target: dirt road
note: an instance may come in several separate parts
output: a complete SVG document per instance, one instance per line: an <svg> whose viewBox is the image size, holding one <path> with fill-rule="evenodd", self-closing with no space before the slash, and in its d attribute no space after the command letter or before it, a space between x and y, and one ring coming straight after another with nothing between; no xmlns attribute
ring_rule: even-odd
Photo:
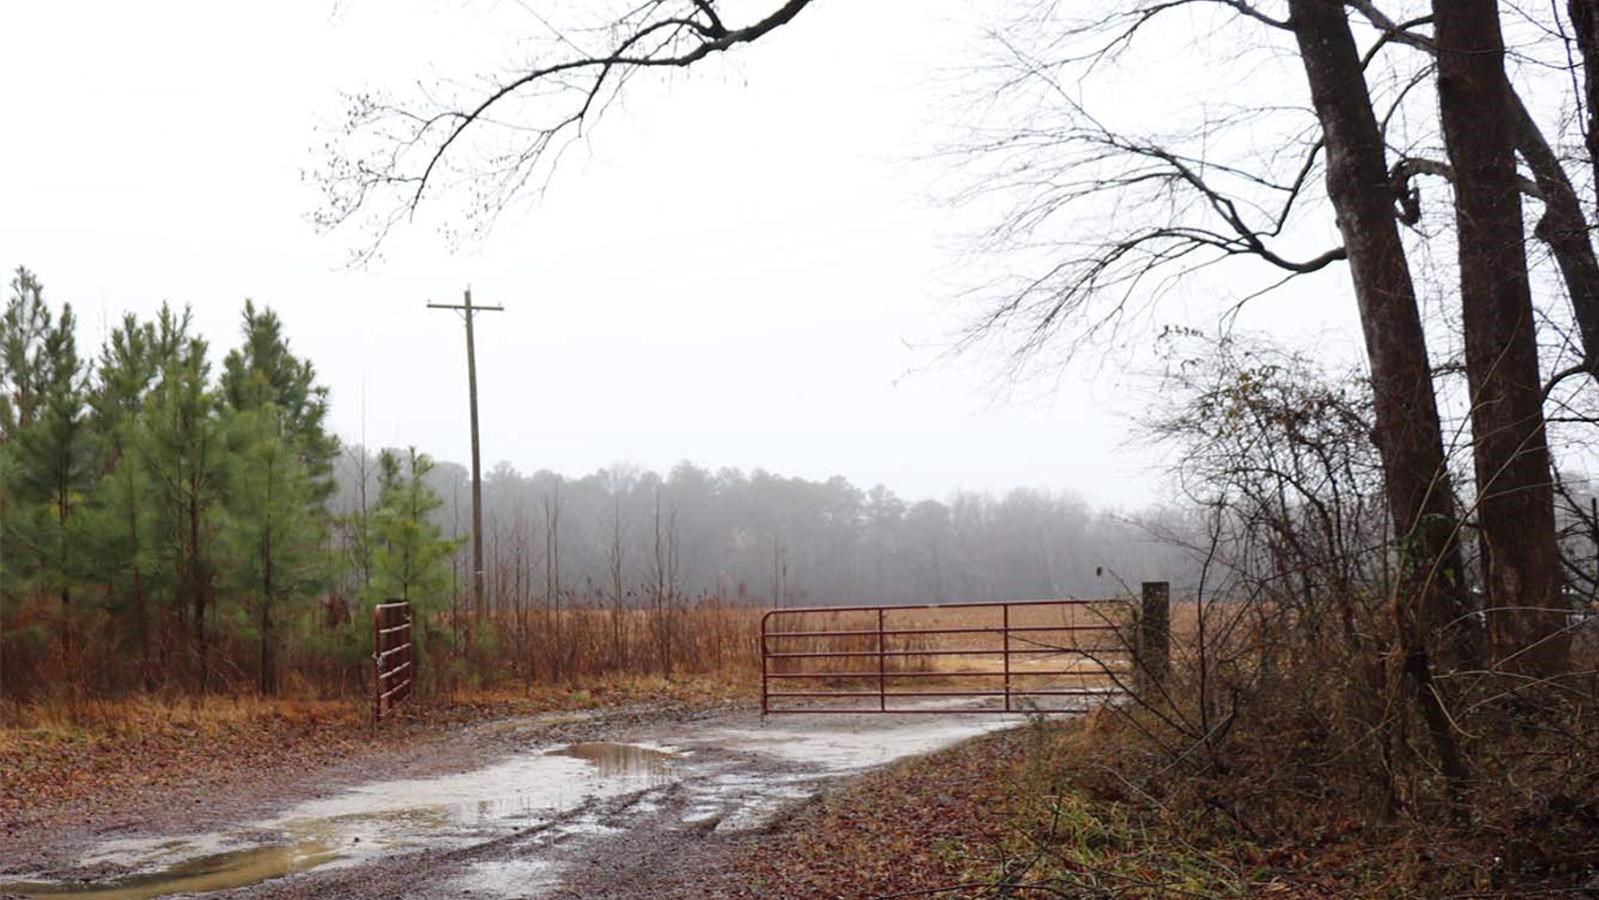
<svg viewBox="0 0 1599 900"><path fill-rule="evenodd" d="M372 765L343 772L317 773L258 796L229 797L207 816L156 810L110 835L83 832L18 844L18 858L0 861L0 895L89 897L122 900L221 891L243 897L455 897L634 896L738 894L738 885L716 882L713 865L718 848L745 838L842 777L1022 721L1019 716L782 716L763 721L754 711L720 711L687 715L584 713L508 720L471 727L428 751L385 761L381 779Z"/></svg>

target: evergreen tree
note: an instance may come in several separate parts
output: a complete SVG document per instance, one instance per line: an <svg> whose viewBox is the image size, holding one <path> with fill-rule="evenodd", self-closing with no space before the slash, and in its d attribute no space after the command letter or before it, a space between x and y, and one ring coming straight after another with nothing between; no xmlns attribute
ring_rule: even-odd
<svg viewBox="0 0 1599 900"><path fill-rule="evenodd" d="M390 449L379 454L380 498L370 517L373 576L362 597L367 608L391 600L409 601L413 614L414 642L419 658L425 645L426 627L431 618L448 606L453 554L462 542L446 538L432 514L443 505L442 499L425 482L434 465L431 459L411 446L402 457Z"/></svg>
<svg viewBox="0 0 1599 900"><path fill-rule="evenodd" d="M326 583L328 558L323 551L319 490L304 460L297 454L298 436L289 431L282 409L270 401L262 406L231 414L228 424L230 450L226 483L229 511L225 545L234 564L229 581L251 612L249 627L255 627L259 650L258 686L261 694L276 695L279 682L277 659L282 621L299 613Z"/></svg>
<svg viewBox="0 0 1599 900"><path fill-rule="evenodd" d="M107 587L106 610L117 625L118 638L134 645L141 682L147 691L155 688L155 672L152 656L152 624L148 580L155 564L151 506L154 501L148 467L140 455L140 435L144 409L161 362L158 334L154 323L141 323L129 313L107 339L101 350L94 389L89 397L91 426L96 439L102 482L88 513L88 546L95 580Z"/></svg>
<svg viewBox="0 0 1599 900"><path fill-rule="evenodd" d="M45 356L44 344L51 327L51 316L43 297L42 286L36 277L25 268L19 267L11 284L12 294L0 323L0 440L11 440L20 429L30 426L43 396L42 383L49 380L49 361Z"/></svg>
<svg viewBox="0 0 1599 900"><path fill-rule="evenodd" d="M433 520L432 513L443 505L441 499L424 480L435 465L430 457L410 447L403 457L391 450L382 451L379 458L380 498L370 518L373 532L374 560L373 580L365 595L369 604L395 600L410 602L416 607L435 611L448 598L449 560L458 542L444 537L441 529Z"/></svg>
<svg viewBox="0 0 1599 900"><path fill-rule="evenodd" d="M237 569L234 581L253 606L260 652L259 687L263 694L276 694L278 679L276 662L279 614L294 614L324 586L331 561L322 552L329 522L324 503L332 491L332 462L338 450L338 441L326 432L327 390L316 383L313 365L292 355L276 314L246 301L243 318L243 345L225 356L220 394L229 414L229 548Z"/></svg>
<svg viewBox="0 0 1599 900"><path fill-rule="evenodd" d="M164 306L157 321L158 375L140 427L138 453L153 495L154 532L159 542L160 571L173 599L181 629L187 641L196 685L204 691L210 682L210 635L206 616L215 604L216 568L214 542L220 526L218 505L223 452L215 411L216 398L208 386L207 342L189 334L191 316L187 308L180 317Z"/></svg>
<svg viewBox="0 0 1599 900"><path fill-rule="evenodd" d="M16 638L3 629L7 610L19 607L29 594L34 567L23 560L24 550L30 549L23 539L30 535L28 509L18 494L19 478L14 443L21 428L32 425L43 393L38 386L49 371L44 346L50 327L50 312L44 301L42 287L32 272L19 266L11 285L12 292L0 321L0 679L4 678L4 650L6 641ZM26 555L36 560L36 553Z"/></svg>
<svg viewBox="0 0 1599 900"><path fill-rule="evenodd" d="M6 673L7 642L12 639L11 630L7 628L7 620L12 611L19 605L23 597L20 574L15 565L6 526L8 514L16 504L10 499L11 449L7 442L0 440L0 702L8 696Z"/></svg>
<svg viewBox="0 0 1599 900"><path fill-rule="evenodd" d="M34 590L59 597L59 631L64 662L70 666L73 654L73 596L83 573L82 540L73 514L96 480L86 410L86 373L76 346L76 320L70 305L64 305L59 317L52 317L37 278L20 269L4 319L4 332L0 339L13 398L4 413L11 445L6 483L11 499L5 520L8 554L20 563L16 571Z"/></svg>
<svg viewBox="0 0 1599 900"><path fill-rule="evenodd" d="M132 313L125 315L120 325L111 332L101 350L94 389L89 399L93 429L101 441L102 463L107 471L115 469L129 448L132 428L139 418L166 351L161 346L155 323L140 323Z"/></svg>
<svg viewBox="0 0 1599 900"><path fill-rule="evenodd" d="M339 449L338 439L327 432L325 422L328 406L328 389L316 383L313 363L294 356L282 331L280 318L270 309L257 310L252 301L246 301L243 317L244 345L225 356L220 390L228 406L235 410L253 409L269 403L278 406L284 429L314 480L320 500L326 498L333 489L332 466Z"/></svg>

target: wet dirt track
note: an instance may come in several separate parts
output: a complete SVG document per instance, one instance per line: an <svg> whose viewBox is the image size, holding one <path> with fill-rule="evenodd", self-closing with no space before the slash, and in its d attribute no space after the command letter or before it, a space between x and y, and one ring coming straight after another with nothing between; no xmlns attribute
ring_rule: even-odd
<svg viewBox="0 0 1599 900"><path fill-rule="evenodd" d="M707 877L718 848L755 834L841 777L1023 721L1020 716L781 716L762 721L755 712L727 711L686 719L596 719L583 727L550 730L537 720L512 720L482 727L464 737L463 767L444 772L422 762L387 779L329 785L300 799L245 804L227 821L203 831L159 828L106 840L85 836L37 856L38 868L0 874L0 893L128 900L222 890L239 897L388 897L701 896L718 893Z"/></svg>

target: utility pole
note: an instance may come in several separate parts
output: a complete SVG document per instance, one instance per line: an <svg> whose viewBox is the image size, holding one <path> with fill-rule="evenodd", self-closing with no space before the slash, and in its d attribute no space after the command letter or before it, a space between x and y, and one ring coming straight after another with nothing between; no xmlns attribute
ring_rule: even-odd
<svg viewBox="0 0 1599 900"><path fill-rule="evenodd" d="M465 324L468 371L471 439L472 505L473 573L472 582L474 615L481 619L484 611L484 577L479 429L474 333L474 313L486 311L504 311L502 306L474 306L471 291L468 287L464 293L464 304L427 303L428 308L453 310L463 313Z"/></svg>

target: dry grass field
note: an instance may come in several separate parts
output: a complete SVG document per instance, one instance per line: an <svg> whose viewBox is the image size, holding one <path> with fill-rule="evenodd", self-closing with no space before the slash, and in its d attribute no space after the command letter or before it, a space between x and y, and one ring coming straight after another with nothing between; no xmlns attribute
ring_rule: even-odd
<svg viewBox="0 0 1599 900"><path fill-rule="evenodd" d="M691 702L758 699L762 677L761 622L766 618L772 652L848 654L806 658L778 656L767 660L773 693L866 694L870 697L780 698L778 704L876 708L879 685L890 695L887 708L948 703L1003 708L1007 668L1000 607L890 607L883 613L882 665L879 671L877 612L774 610L711 602L660 610L582 608L501 611L478 629L475 659L456 658L448 618L432 623L424 638L423 681L411 716L458 710L522 711L666 699ZM348 673L326 671L306 654L290 653L280 699L236 693L190 696L170 691L101 698L66 691L25 702L0 702L0 762L68 755L68 748L124 747L181 736L203 736L208 744L241 751L272 732L360 735L368 728L370 662ZM1011 633L1009 663L1012 706L1019 710L1083 699L1029 691L1111 689L1131 668L1120 634L1127 633L1134 610L1125 602L1107 601L1090 604L1011 606ZM1192 626L1192 604L1174 607L1176 645ZM982 698L939 697L950 691L987 692ZM784 637L779 632L844 632L835 635Z"/></svg>

